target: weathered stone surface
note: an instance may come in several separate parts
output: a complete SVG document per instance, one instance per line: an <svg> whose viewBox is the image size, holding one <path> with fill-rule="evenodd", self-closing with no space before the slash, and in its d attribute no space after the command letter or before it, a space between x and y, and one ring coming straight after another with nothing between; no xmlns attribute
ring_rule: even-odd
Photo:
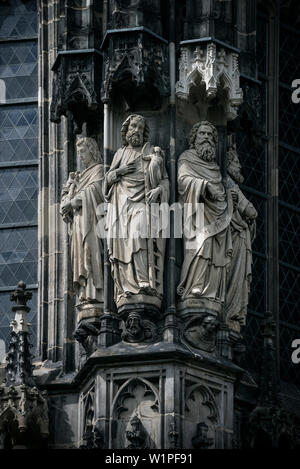
<svg viewBox="0 0 300 469"><path fill-rule="evenodd" d="M99 219L98 213L100 206L104 201L102 189L103 178L104 176L102 158L96 141L90 137L82 137L77 140L76 147L83 166L82 172L72 172L63 188L61 206L61 213L65 222L69 224L69 232L71 239L71 254L73 274L73 288L78 298L81 309L85 306L96 303L100 304L103 303L103 289L104 287L102 261L103 245L97 227Z"/></svg>
<svg viewBox="0 0 300 469"><path fill-rule="evenodd" d="M142 303L153 302L153 298L157 299L159 307L163 294L163 267L165 240L161 236L161 230L159 230L155 238L152 237L153 230L152 226L153 220L150 209L152 204L168 202L169 194L169 184L164 162L164 154L159 147L151 148L148 142L149 134L149 128L144 118L137 115L130 115L123 124L121 132L123 141L123 146L115 155L110 169L105 177L104 193L108 204L107 222L106 220L108 249L115 286L115 301L118 306L140 302L142 298L136 299L137 295L143 297Z"/></svg>
<svg viewBox="0 0 300 469"><path fill-rule="evenodd" d="M230 328L240 332L240 326L246 325L246 319L248 300L252 275L252 242L254 241L256 233L256 223L257 213L253 205L245 196L239 188L239 184L242 184L244 179L241 173L241 167L237 153L234 147L227 153L227 167L228 175L225 184L233 199L234 206L231 223L232 249L232 255L231 262L228 269L226 282L227 286L226 303L226 320Z"/></svg>
<svg viewBox="0 0 300 469"><path fill-rule="evenodd" d="M205 308L220 312L225 300L226 290L226 270L230 263L230 257L232 250L230 224L232 213L232 201L230 196L226 198L226 194L219 167L216 162L216 146L218 138L216 128L208 122L202 121L194 126L190 135L190 148L180 156L178 170L178 187L181 204L189 204L189 213L187 212L185 220L186 229L184 234L185 250L180 283L178 287L178 293L183 300L191 298L199 308ZM204 214L201 221L200 217L200 203L204 203Z"/></svg>

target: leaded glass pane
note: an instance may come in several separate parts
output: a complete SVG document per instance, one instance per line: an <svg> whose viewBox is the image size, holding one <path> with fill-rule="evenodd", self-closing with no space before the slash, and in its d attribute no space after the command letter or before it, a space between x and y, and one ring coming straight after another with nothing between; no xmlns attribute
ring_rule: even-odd
<svg viewBox="0 0 300 469"><path fill-rule="evenodd" d="M36 0L6 0L5 2L1 1L0 12L0 38L15 37L21 37L19 38L31 37L37 34L37 13L36 15L37 4Z"/></svg>
<svg viewBox="0 0 300 469"><path fill-rule="evenodd" d="M38 157L38 113L36 105L20 105L18 106L0 107L0 162L20 161L29 160L36 160Z"/></svg>
<svg viewBox="0 0 300 469"><path fill-rule="evenodd" d="M280 265L280 319L288 323L292 326L299 326L299 309L300 287L300 271L299 271Z"/></svg>
<svg viewBox="0 0 300 469"><path fill-rule="evenodd" d="M258 373L260 371L261 361L261 354L263 342L262 338L261 329L261 325L263 317L259 315L248 313L247 318L247 322L243 334L246 347L245 362L245 368Z"/></svg>
<svg viewBox="0 0 300 469"><path fill-rule="evenodd" d="M289 210L287 208L280 206L279 209L279 222L280 238L280 242L279 246L280 252L279 256L281 261L295 266L295 267L299 266L300 252L300 213Z"/></svg>
<svg viewBox="0 0 300 469"><path fill-rule="evenodd" d="M294 79L300 78L299 50L300 46L300 36L296 31L281 25L280 38L280 67L279 110L279 138L282 143L280 147L279 168L279 199L295 207L295 211L279 203L279 231L280 287L279 291L280 311L280 370L282 379L296 383L300 381L300 368L292 363L291 356L292 351L291 344L293 340L300 337L299 318L300 276L299 262L300 254L300 214L297 210L300 206L299 184L300 180L300 135L299 131L300 125L300 105L292 102L292 91L291 84ZM296 11L289 2L289 7L295 14ZM282 19L284 14L285 7L282 7Z"/></svg>
<svg viewBox="0 0 300 469"><path fill-rule="evenodd" d="M249 139L249 133L240 130L237 134L237 149L241 165L242 165L242 173L244 177L244 184L261 192L266 192L266 176L265 172L266 162L265 160L266 156L266 146L263 141L254 143Z"/></svg>
<svg viewBox="0 0 300 469"><path fill-rule="evenodd" d="M290 85L294 78L300 78L300 63L299 59L300 41L300 30L297 35L297 33L288 29L281 25L280 34L280 65L279 69L280 77L280 81L286 84Z"/></svg>
<svg viewBox="0 0 300 469"><path fill-rule="evenodd" d="M0 292L0 340L3 340L5 343L6 353L7 351L11 331L10 322L14 317L15 313L13 313L11 309L13 304L10 300L10 296L11 292ZM32 309L28 314L28 322L32 325L30 329L31 334L30 341L32 345L36 345L37 323L37 290L31 290L33 294L32 299L28 302L28 306Z"/></svg>
<svg viewBox="0 0 300 469"><path fill-rule="evenodd" d="M253 311L259 313L263 314L266 309L266 259L253 255L252 276L251 291L250 293L248 309Z"/></svg>
<svg viewBox="0 0 300 469"><path fill-rule="evenodd" d="M12 99L35 98L37 97L37 75L38 71L37 56L37 41L27 41L29 42L4 43L0 44L0 105Z"/></svg>
<svg viewBox="0 0 300 469"><path fill-rule="evenodd" d="M291 146L296 148L300 148L300 134L299 130L300 124L300 105L292 102L292 93L293 89L290 87L285 87L281 86L279 90L279 104L280 108L279 131L279 135L280 141ZM290 77L291 81L296 75L291 75ZM299 76L300 79L300 73Z"/></svg>
<svg viewBox="0 0 300 469"><path fill-rule="evenodd" d="M37 167L30 167L2 169L0 172L0 224L4 225L14 223L29 222L36 223L37 219L38 176Z"/></svg>
<svg viewBox="0 0 300 469"><path fill-rule="evenodd" d="M279 198L283 201L296 206L300 207L300 153L297 153L290 151L285 148L280 148L280 154L279 159L280 163L279 182Z"/></svg>
<svg viewBox="0 0 300 469"><path fill-rule="evenodd" d="M291 357L293 350L291 346L294 339L300 339L300 330L298 327L297 329L284 326L285 325L280 324L280 371L281 379L286 381L290 381L295 384L300 384L300 369L299 364L293 364Z"/></svg>
<svg viewBox="0 0 300 469"><path fill-rule="evenodd" d="M256 49L257 59L258 71L263 74L267 76L268 70L268 56L267 52L268 48L268 20L263 17L257 17L257 35L258 39L256 43Z"/></svg>
<svg viewBox="0 0 300 469"><path fill-rule="evenodd" d="M17 229L10 229L0 230L0 287L15 287L20 280L24 281L28 284L37 284L37 259L38 253L37 236L37 232L36 228L21 228Z"/></svg>

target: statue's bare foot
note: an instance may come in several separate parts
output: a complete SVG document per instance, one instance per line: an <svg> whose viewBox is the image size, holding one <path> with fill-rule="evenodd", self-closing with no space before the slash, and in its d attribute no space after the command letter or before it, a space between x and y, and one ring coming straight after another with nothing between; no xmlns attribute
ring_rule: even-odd
<svg viewBox="0 0 300 469"><path fill-rule="evenodd" d="M202 296L202 290L200 288L194 287L196 288L193 288L191 292L192 296L196 297L198 298Z"/></svg>

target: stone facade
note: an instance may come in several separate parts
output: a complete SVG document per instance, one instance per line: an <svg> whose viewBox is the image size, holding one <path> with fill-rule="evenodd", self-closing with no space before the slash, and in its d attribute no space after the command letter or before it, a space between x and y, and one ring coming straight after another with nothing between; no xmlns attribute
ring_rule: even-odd
<svg viewBox="0 0 300 469"><path fill-rule="evenodd" d="M273 325L273 316L264 311L261 375L252 377L243 361L245 349L243 337L254 274L252 254L256 233L261 229L258 208L244 194L242 169L236 144L239 132L246 128L254 148L261 143L263 97L259 86L255 35L258 1L187 0L183 1L89 0L39 2L40 140L39 240L39 301L38 349L34 372L25 371L26 382L16 383L29 389L24 399L35 401L37 424L48 409L49 421L36 440L36 446L43 446L46 438L50 448L129 449L226 449L257 446L262 431L273 447L279 446L281 434L287 435L291 446L298 446L297 418L285 409L277 388L276 336ZM18 445L18 430L12 435L12 412L7 405L7 383L0 391L0 445ZM204 228L176 237L178 208L184 226L196 227L199 202L204 208ZM16 353L13 348L8 355L7 377L16 374ZM118 237L124 227L136 230L139 236L124 238ZM165 217L163 225L169 236L162 236L162 227L154 233L157 221ZM178 207L170 212L161 212L165 205ZM184 208L188 203L191 212L185 217ZM19 323L11 336L19 334Z"/></svg>

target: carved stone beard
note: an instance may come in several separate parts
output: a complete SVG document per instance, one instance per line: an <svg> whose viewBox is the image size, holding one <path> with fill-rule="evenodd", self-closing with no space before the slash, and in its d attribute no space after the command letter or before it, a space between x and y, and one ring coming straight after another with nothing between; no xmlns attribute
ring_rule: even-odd
<svg viewBox="0 0 300 469"><path fill-rule="evenodd" d="M214 144L207 140L204 141L196 142L195 143L195 149L199 157L203 160L208 162L215 161L216 159L216 148Z"/></svg>
<svg viewBox="0 0 300 469"><path fill-rule="evenodd" d="M227 169L228 174L229 174L236 183L241 184L244 182L244 178L239 169L235 168L231 165L229 164L228 168Z"/></svg>
<svg viewBox="0 0 300 469"><path fill-rule="evenodd" d="M128 131L126 134L126 138L127 144L131 145L133 147L141 147L143 144L143 133L135 131Z"/></svg>

